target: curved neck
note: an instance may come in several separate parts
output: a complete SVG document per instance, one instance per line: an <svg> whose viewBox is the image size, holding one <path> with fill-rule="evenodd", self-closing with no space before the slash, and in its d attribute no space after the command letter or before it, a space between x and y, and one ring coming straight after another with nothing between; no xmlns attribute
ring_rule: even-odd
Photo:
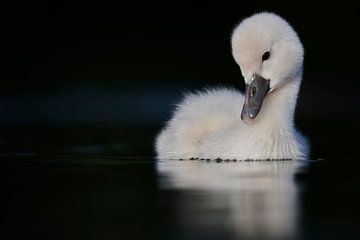
<svg viewBox="0 0 360 240"><path fill-rule="evenodd" d="M273 125L277 127L293 127L293 121L296 103L301 82L301 75L298 75L279 88L268 94L268 95L264 100L262 108L258 117L260 117L259 121L264 123Z"/></svg>

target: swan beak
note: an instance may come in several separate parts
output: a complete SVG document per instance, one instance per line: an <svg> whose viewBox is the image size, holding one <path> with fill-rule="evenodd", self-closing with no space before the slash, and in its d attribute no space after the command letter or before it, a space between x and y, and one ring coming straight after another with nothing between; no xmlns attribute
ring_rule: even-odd
<svg viewBox="0 0 360 240"><path fill-rule="evenodd" d="M265 79L262 77L256 74L254 74L251 79L250 83L246 84L246 94L244 103L241 115L241 119L245 122L247 123L251 123L255 118L258 114L261 108L262 104L263 101L267 93L270 89L269 87L270 85L270 80Z"/></svg>

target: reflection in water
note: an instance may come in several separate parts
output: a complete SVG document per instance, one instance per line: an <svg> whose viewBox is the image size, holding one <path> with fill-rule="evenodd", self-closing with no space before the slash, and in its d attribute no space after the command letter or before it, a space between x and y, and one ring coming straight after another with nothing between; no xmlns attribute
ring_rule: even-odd
<svg viewBox="0 0 360 240"><path fill-rule="evenodd" d="M236 239L293 239L297 237L298 220L297 191L293 176L299 169L301 163L294 161L268 162L249 162L213 163L194 161L159 161L156 166L160 177L160 185L162 189L173 190L180 190L180 198L175 200L177 219L182 227L180 234L193 238L220 238L224 237Z"/></svg>

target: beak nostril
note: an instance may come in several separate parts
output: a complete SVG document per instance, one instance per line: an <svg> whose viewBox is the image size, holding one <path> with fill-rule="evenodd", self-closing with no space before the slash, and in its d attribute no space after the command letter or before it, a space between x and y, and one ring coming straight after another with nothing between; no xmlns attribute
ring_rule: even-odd
<svg viewBox="0 0 360 240"><path fill-rule="evenodd" d="M250 92L250 96L252 97L256 95L257 91L257 88L255 87L253 87Z"/></svg>

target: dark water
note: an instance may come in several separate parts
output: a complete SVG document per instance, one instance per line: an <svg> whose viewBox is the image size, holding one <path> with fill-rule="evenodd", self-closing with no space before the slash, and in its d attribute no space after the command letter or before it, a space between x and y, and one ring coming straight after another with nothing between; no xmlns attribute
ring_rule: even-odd
<svg viewBox="0 0 360 240"><path fill-rule="evenodd" d="M45 138L46 133L36 134L31 133L26 137L14 137L10 135L3 139L0 166L0 181L1 197L0 214L1 224L0 239L22 239L26 238L47 239L307 239L360 239L360 160L355 158L328 158L313 161L245 162L169 161L157 161L152 158L137 156L145 153L149 154L153 134L133 135L127 141L109 137L105 139L93 132L86 135L83 131L78 139L73 131L72 138L63 138L64 131L50 132L52 137ZM120 136L120 132L103 130L109 136ZM125 148L130 157L120 157ZM142 147L143 152L135 152Z"/></svg>

